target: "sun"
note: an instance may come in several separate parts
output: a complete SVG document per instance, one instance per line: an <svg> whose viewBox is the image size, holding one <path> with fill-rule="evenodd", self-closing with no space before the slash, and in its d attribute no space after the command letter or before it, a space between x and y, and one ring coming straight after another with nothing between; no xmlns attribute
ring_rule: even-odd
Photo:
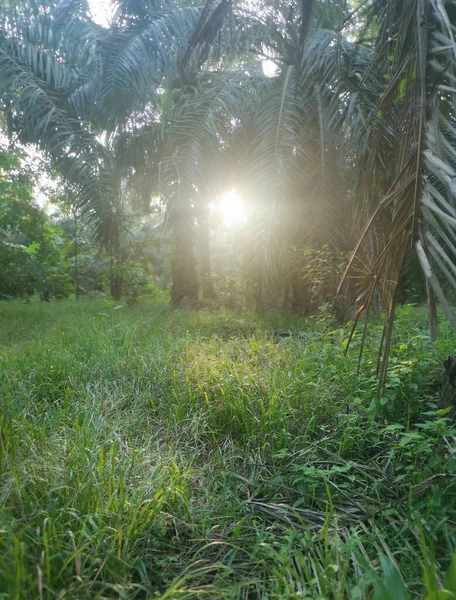
<svg viewBox="0 0 456 600"><path fill-rule="evenodd" d="M241 224L245 219L246 215L244 206L241 195L233 188L222 195L219 201L219 211L224 225L228 227L233 227Z"/></svg>

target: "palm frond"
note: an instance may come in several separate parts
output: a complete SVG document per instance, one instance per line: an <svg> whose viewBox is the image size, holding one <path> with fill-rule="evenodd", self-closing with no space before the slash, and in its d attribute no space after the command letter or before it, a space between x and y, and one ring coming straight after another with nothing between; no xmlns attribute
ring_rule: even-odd
<svg viewBox="0 0 456 600"><path fill-rule="evenodd" d="M105 235L109 212L109 205L113 190L112 180L110 176L106 150L91 131L90 125L74 112L68 100L78 87L79 78L77 73L54 54L46 46L52 38L49 22L41 21L37 25L32 18L27 19L20 10L15 21L15 13L0 14L5 19L0 38L0 95L10 127L22 143L35 145L50 156L55 167L74 189L82 209L92 214L99 226L100 237Z"/></svg>
<svg viewBox="0 0 456 600"><path fill-rule="evenodd" d="M411 247L415 247L430 288L438 298L452 324L456 322L439 278L454 286L453 267L456 246L455 191L451 182L455 174L455 142L453 121L453 94L450 90L456 64L455 43L446 7L440 0L425 2L421 0L399 3L391 1L376 2L369 9L369 20L379 22L379 33L373 49L371 62L362 76L359 97L365 95L362 121L357 117L357 134L351 136L361 150L356 159L366 165L358 191L366 198L360 205L363 214L373 213L355 252L349 273L359 275L367 257L369 263L358 289L360 312L369 310L376 289L386 310L385 331L382 344L382 359L379 371L381 386L386 373L398 288L406 254ZM436 322L435 304L431 301L430 322Z"/></svg>

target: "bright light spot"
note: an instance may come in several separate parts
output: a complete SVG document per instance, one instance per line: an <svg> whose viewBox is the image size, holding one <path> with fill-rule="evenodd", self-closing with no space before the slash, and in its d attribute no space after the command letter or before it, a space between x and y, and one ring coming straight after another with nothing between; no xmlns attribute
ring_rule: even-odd
<svg viewBox="0 0 456 600"><path fill-rule="evenodd" d="M274 61L268 59L264 59L262 62L263 72L266 77L271 77L277 74L279 70L278 66L277 65Z"/></svg>
<svg viewBox="0 0 456 600"><path fill-rule="evenodd" d="M245 209L240 195L233 187L233 189L223 194L219 202L219 209L224 225L228 227L239 225L245 220Z"/></svg>
<svg viewBox="0 0 456 600"><path fill-rule="evenodd" d="M112 9L110 0L89 0L89 4L91 16L96 23L104 27L108 27L109 25L112 13Z"/></svg>

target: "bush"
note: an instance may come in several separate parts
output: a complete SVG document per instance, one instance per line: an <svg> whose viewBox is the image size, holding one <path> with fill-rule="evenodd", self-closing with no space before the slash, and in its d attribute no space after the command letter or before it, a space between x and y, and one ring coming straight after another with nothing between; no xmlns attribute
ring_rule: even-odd
<svg viewBox="0 0 456 600"><path fill-rule="evenodd" d="M68 298L74 289L73 282L71 277L66 267L64 266L50 266L48 269L43 282L43 293L49 297L58 300Z"/></svg>
<svg viewBox="0 0 456 600"><path fill-rule="evenodd" d="M114 264L112 268L103 270L100 274L104 282L103 288L109 289L110 285L110 280L113 278L121 282L122 293L126 298L128 303L135 303L140 296L155 296L155 287L151 280L149 273L143 264L135 261L127 260L121 263Z"/></svg>

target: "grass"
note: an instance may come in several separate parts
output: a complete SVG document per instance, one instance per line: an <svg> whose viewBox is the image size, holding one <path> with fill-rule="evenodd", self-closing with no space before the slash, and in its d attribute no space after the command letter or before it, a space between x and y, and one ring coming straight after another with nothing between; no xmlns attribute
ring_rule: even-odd
<svg viewBox="0 0 456 600"><path fill-rule="evenodd" d="M326 313L313 321L276 315L263 316L222 312L173 312L163 305L143 303L130 308L97 299L46 304L0 303L0 600L197 598L258 599L325 598L331 599L398 598L397 581L403 581L405 592L418 599L441 585L456 547L456 459L451 414L439 405L438 395L443 359L455 349L456 335L444 324L439 341L431 345L426 332L424 312L408 306L399 313L386 391L376 399L374 372L379 331L371 329L360 376L355 377L357 339L347 358L343 355L348 329L334 323ZM276 338L276 330L306 331L305 337ZM379 585L393 581L393 596L379 596ZM427 564L433 577L422 575Z"/></svg>

